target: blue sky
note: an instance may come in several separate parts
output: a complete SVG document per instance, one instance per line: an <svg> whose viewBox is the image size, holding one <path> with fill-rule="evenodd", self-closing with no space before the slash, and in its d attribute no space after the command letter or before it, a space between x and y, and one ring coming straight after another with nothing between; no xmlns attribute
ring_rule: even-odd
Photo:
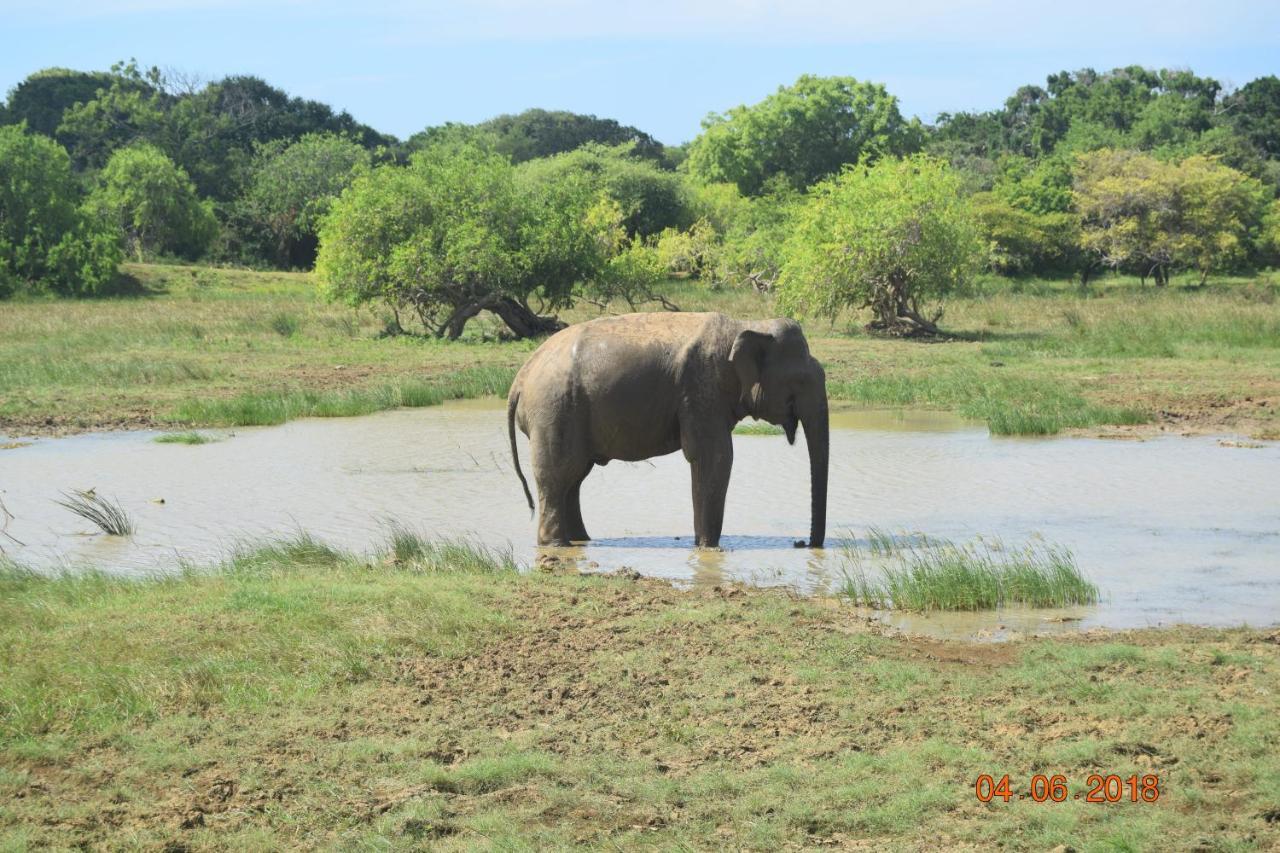
<svg viewBox="0 0 1280 853"><path fill-rule="evenodd" d="M294 94L322 100L385 132L403 136L444 121L472 122L534 106L594 113L642 128L669 144L692 138L705 114L756 100L803 73L850 75L883 83L900 99L904 111L931 122L938 112L995 108L1018 86L1058 70L1133 64L1187 68L1237 87L1261 75L1280 74L1280 1L1163 2L998 0L883 0L877 3L750 0L655 0L621 3L580 0L475 0L469 3L368 0L360 3L302 0L0 0L0 90L6 91L32 71L51 65L100 70L125 57L214 79L232 73L256 74Z"/></svg>

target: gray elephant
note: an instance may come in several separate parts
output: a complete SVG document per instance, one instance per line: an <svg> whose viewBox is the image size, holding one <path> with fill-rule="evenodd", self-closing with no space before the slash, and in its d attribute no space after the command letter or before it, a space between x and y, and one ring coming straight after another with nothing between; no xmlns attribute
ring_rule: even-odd
<svg viewBox="0 0 1280 853"><path fill-rule="evenodd" d="M733 456L732 429L747 415L781 426L792 444L798 424L803 426L808 449L811 483L811 526L809 547L820 548L824 542L829 448L828 411L824 370L811 354L799 325L787 319L744 323L718 313L662 313L600 318L564 329L545 341L518 372L508 395L508 429L515 466L531 510L535 506L516 451L516 426L529 437L540 502L538 544L560 545L589 540L580 509L580 486L593 467L614 460L637 461L682 450L691 467L696 545L718 547Z"/></svg>

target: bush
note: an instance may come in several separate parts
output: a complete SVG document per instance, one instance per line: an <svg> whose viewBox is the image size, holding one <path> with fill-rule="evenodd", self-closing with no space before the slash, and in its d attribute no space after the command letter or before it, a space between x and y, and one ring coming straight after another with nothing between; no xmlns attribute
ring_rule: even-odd
<svg viewBox="0 0 1280 853"><path fill-rule="evenodd" d="M80 209L68 153L50 138L26 132L25 124L0 127L0 298L21 290L50 291L66 295L84 295L100 292L114 279L121 254L113 235Z"/></svg>
<svg viewBox="0 0 1280 853"><path fill-rule="evenodd" d="M561 328L558 319L539 316L528 304L532 297L551 309L570 305L577 287L598 277L617 243L617 203L602 204L588 180L575 173L523 180L505 157L466 143L432 146L417 153L407 168L386 165L360 176L334 203L322 226L317 271L327 294L354 304L383 300L398 314L411 309L431 334L457 339L470 319L482 311L496 312L518 337L536 336Z"/></svg>
<svg viewBox="0 0 1280 853"><path fill-rule="evenodd" d="M187 174L154 145L138 144L116 151L107 162L87 203L89 210L116 229L127 252L141 260L149 255L172 254L194 259L202 255L217 233L217 224L210 202L200 200Z"/></svg>
<svg viewBox="0 0 1280 853"><path fill-rule="evenodd" d="M868 307L873 311L872 329L898 334L935 331L941 311L925 317L924 303L940 300L963 285L982 261L984 250L970 200L962 194L962 178L942 161L923 154L903 159L884 159L871 166L858 166L816 186L796 216L795 226L784 246L779 292L781 303L787 310L836 316L842 309Z"/></svg>

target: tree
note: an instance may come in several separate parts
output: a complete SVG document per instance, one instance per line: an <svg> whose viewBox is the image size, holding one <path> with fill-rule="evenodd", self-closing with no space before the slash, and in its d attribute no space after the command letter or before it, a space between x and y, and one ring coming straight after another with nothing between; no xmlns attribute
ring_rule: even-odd
<svg viewBox="0 0 1280 853"><path fill-rule="evenodd" d="M155 146L143 143L119 150L113 154L101 172L87 202L88 210L115 228L127 252L140 260L149 255L174 254L193 259L202 254L216 234L217 226L210 203L199 199L187 174Z"/></svg>
<svg viewBox="0 0 1280 853"><path fill-rule="evenodd" d="M996 157L1005 153L1037 158L1045 154L1087 151L1105 147L1135 147L1150 149L1173 144L1188 144L1218 121L1221 86L1217 81L1182 70L1154 70L1135 65L1100 73L1090 68L1048 75L1044 86L1030 85L1019 87L1000 110L981 113L943 114L929 144L929 151L951 157L962 154Z"/></svg>
<svg viewBox="0 0 1280 853"><path fill-rule="evenodd" d="M46 290L66 295L83 295L101 292L115 276L121 253L113 236L78 207L78 192L67 151L51 139L27 132L25 125L0 127L0 296L7 296L19 289Z"/></svg>
<svg viewBox="0 0 1280 853"><path fill-rule="evenodd" d="M371 158L369 152L351 139L331 134L307 134L292 144L279 139L260 146L253 166L249 189L241 201L245 219L253 226L271 235L273 260L277 266L310 268L314 263L318 242L319 225L334 200L354 179L359 169L370 166Z"/></svg>
<svg viewBox="0 0 1280 853"><path fill-rule="evenodd" d="M1252 248L1251 239L1263 219L1270 196L1259 181L1221 164L1211 157L1193 156L1182 161L1176 173L1175 197L1180 204L1174 224L1177 256L1185 265L1198 271L1202 285L1211 273L1229 269L1244 262Z"/></svg>
<svg viewBox="0 0 1280 853"><path fill-rule="evenodd" d="M1203 283L1210 273L1243 261L1249 248L1249 236L1261 221L1267 196L1260 182L1205 156L1192 156L1180 163L1161 161L1139 152L1104 149L1077 157L1074 195L1083 223L1080 244L1111 268L1133 267L1141 276L1153 275L1158 286L1168 283L1169 275L1180 267L1197 269Z"/></svg>
<svg viewBox="0 0 1280 853"><path fill-rule="evenodd" d="M175 100L167 118L173 143L165 152L187 171L203 196L228 202L241 192L250 178L258 146L276 141L293 142L308 134L323 133L338 135L351 139L370 151L395 144L394 139L357 122L347 112L336 112L326 104L289 95L259 78L251 76L231 76L211 83L198 92Z"/></svg>
<svg viewBox="0 0 1280 853"><path fill-rule="evenodd" d="M782 248L790 229L791 216L802 202L802 195L781 181L773 181L762 195L751 197L741 195L734 184L713 184L695 188L694 210L714 229L720 240L709 255L704 277L709 273L712 286L747 286L762 292L772 291L777 283L782 262Z"/></svg>
<svg viewBox="0 0 1280 853"><path fill-rule="evenodd" d="M634 127L621 125L615 120L563 111L549 111L541 109L530 109L515 115L504 114L481 123L476 129L494 135L496 151L508 156L514 164L573 151L587 144L610 146L629 145L628 151L631 156L659 163L663 158L663 145L648 134Z"/></svg>
<svg viewBox="0 0 1280 853"><path fill-rule="evenodd" d="M163 145L166 141L166 107L162 74L156 66L144 71L138 68L135 60L117 63L111 67L109 86L99 89L91 100L77 103L66 110L57 131L58 139L66 145L78 169L94 169L102 167L114 151L139 142Z"/></svg>
<svg viewBox="0 0 1280 853"><path fill-rule="evenodd" d="M999 162L999 171L990 191L977 193L973 197L974 210L989 245L989 264L994 271L1008 275L1070 273L1082 267L1083 256L1079 249L1079 217L1072 208L1070 165L1063 158L1051 157L1037 161L1015 156L1006 156Z"/></svg>
<svg viewBox="0 0 1280 853"><path fill-rule="evenodd" d="M1280 159L1280 77L1271 75L1255 79L1227 98L1224 105L1231 125L1236 132L1272 159Z"/></svg>
<svg viewBox="0 0 1280 853"><path fill-rule="evenodd" d="M563 175L547 181L521 177L504 156L465 143L432 146L415 154L408 167L381 166L357 177L335 202L322 224L316 270L327 295L355 304L383 300L397 312L411 309L433 335L457 339L470 319L485 310L496 313L519 338L549 333L563 326L555 317L544 317L530 305L536 299L542 311L571 305L577 287L599 276L616 244L616 203L600 199L581 175Z"/></svg>
<svg viewBox="0 0 1280 853"><path fill-rule="evenodd" d="M770 179L778 176L794 189L803 189L850 163L917 151L922 141L922 130L917 120L906 121L899 111L897 99L878 84L860 82L850 77L822 77L803 75L791 87L784 87L753 106L737 106L724 115L712 114L703 123L703 133L691 144L687 164L692 175L706 182L732 182L746 195L760 194Z"/></svg>
<svg viewBox="0 0 1280 853"><path fill-rule="evenodd" d="M29 130L51 138L56 133L67 108L77 103L88 102L96 97L98 90L108 88L112 82L111 74L103 72L82 72L64 68L48 68L31 74L10 91L4 113L4 123L18 124L25 121Z"/></svg>
<svg viewBox="0 0 1280 853"><path fill-rule="evenodd" d="M520 165L520 171L534 180L553 180L561 176L576 175L600 192L608 195L620 204L628 235L645 237L657 234L666 228L685 229L691 222L684 184L679 175L659 168L651 162L634 158L632 144L611 147L588 143L571 152L526 162Z"/></svg>
<svg viewBox="0 0 1280 853"><path fill-rule="evenodd" d="M982 260L984 250L970 202L961 192L962 180L945 162L923 154L902 159L885 158L872 165L858 165L816 186L795 218L794 228L783 249L784 258L778 290L781 305L789 311L836 317L845 307L870 307L874 317L868 328L893 334L936 333L940 310L926 317L925 302L940 300L963 285Z"/></svg>

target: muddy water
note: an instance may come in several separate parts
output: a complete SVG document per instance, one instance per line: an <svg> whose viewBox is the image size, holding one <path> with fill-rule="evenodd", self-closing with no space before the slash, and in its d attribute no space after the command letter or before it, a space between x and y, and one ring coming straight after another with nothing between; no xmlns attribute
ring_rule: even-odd
<svg viewBox="0 0 1280 853"><path fill-rule="evenodd" d="M592 473L582 491L585 521L596 541L584 548L556 549L561 557L601 571L628 565L646 574L710 584L735 579L820 592L836 588L842 576L841 540L863 544L868 527L968 541L979 535L1017 544L1039 538L1069 547L1105 596L1102 604L1063 611L1006 610L997 614L882 617L896 625L942 635L973 636L1177 623L1268 625L1280 621L1280 445L1225 447L1212 438L1162 438L1141 442L1073 438L993 439L984 427L935 413L864 412L833 413L828 548L819 553L791 547L808 529L808 482L804 441L791 448L781 436L737 436L722 553L691 550L690 472L679 453L643 463L613 463ZM127 574L152 573L184 560L202 563L222 557L236 543L303 529L337 545L368 550L381 540L391 519L433 535L472 534L532 562L534 527L509 462L503 404L491 399L345 419L299 421L278 427L208 432L221 440L202 446L156 444L153 433L119 433L36 440L0 451L0 495L14 517L7 531L24 545L0 539L9 556L39 568L92 565ZM124 539L103 536L53 502L62 490L91 488L118 499L137 520L138 534Z"/></svg>

